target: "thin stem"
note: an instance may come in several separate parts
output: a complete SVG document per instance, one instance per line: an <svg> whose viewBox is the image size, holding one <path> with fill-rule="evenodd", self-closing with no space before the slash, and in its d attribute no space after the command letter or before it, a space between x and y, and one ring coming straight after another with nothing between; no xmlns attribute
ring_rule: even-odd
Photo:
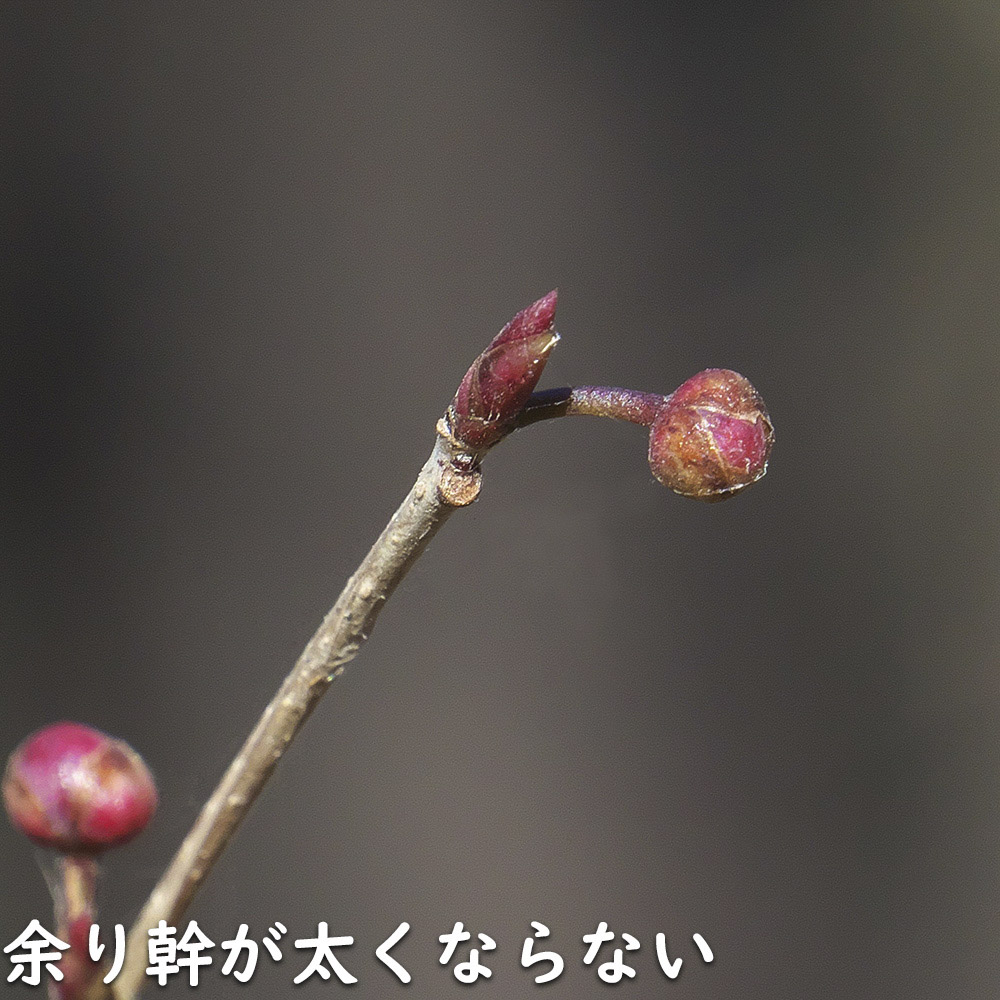
<svg viewBox="0 0 1000 1000"><path fill-rule="evenodd" d="M102 982L103 964L90 959L88 944L90 927L97 920L96 897L97 878L99 873L97 862L90 856L58 855L47 874L53 898L57 936L71 945L60 962L63 980L50 982L49 993L52 1000L111 1000L110 989Z"/></svg>
<svg viewBox="0 0 1000 1000"><path fill-rule="evenodd" d="M441 525L456 508L471 503L478 493L481 478L477 468L462 464L463 450L442 420L434 448L410 492L351 578L262 716L204 807L129 933L124 967L112 986L116 1000L131 1000L140 992L145 973L148 933L162 919L173 925L184 911L240 824L285 751L333 680L343 672L370 634L380 610Z"/></svg>
<svg viewBox="0 0 1000 1000"><path fill-rule="evenodd" d="M518 417L517 426L522 427L541 420L573 415L590 415L618 419L650 427L666 397L658 394L646 393L615 387L581 386L553 389L534 393L530 398Z"/></svg>
<svg viewBox="0 0 1000 1000"><path fill-rule="evenodd" d="M97 863L93 858L73 855L64 855L59 858L57 863L62 891L56 905L57 923L63 929L79 918L86 917L93 919L96 913L96 885L98 872Z"/></svg>

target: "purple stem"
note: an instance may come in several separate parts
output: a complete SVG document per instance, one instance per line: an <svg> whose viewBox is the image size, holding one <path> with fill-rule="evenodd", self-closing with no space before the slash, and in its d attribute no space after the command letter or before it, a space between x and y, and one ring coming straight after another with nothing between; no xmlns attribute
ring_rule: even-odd
<svg viewBox="0 0 1000 1000"><path fill-rule="evenodd" d="M644 393L616 387L580 386L559 388L533 393L519 415L517 426L524 426L541 420L570 415L588 415L614 418L650 427L667 397L653 393Z"/></svg>

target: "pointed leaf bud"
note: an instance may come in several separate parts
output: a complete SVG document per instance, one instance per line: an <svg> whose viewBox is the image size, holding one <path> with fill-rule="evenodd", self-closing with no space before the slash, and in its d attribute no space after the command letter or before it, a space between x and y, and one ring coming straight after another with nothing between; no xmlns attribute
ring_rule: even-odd
<svg viewBox="0 0 1000 1000"><path fill-rule="evenodd" d="M538 382L548 356L560 337L552 328L558 293L554 290L516 315L500 332L467 372L449 409L448 417L452 433L463 444L474 450L487 449L508 433Z"/></svg>
<svg viewBox="0 0 1000 1000"><path fill-rule="evenodd" d="M733 495L764 476L773 441L773 429L762 399L747 379L737 373L721 369L707 369L689 379L666 399L650 428L649 465L659 481L684 496L707 501L721 500Z"/></svg>
<svg viewBox="0 0 1000 1000"><path fill-rule="evenodd" d="M141 757L126 744L84 724L61 722L38 731L22 743L9 758L2 785L4 803L13 825L37 844L67 853L93 854L128 841L144 829L157 807L157 794L154 781Z"/></svg>

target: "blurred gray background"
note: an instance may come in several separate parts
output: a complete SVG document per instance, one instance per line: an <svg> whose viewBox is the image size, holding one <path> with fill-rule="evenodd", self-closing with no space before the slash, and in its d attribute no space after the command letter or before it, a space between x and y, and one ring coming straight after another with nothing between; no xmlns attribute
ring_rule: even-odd
<svg viewBox="0 0 1000 1000"><path fill-rule="evenodd" d="M281 965L263 954L249 986L207 972L202 996L323 996L339 984L290 985L309 958L290 945L325 921L357 942L343 957L359 997L461 995L436 940L458 920L497 939L486 997L540 994L518 957L531 920L546 922L567 969L546 996L606 996L580 940L602 920L641 939L622 997L995 998L1000 970L1000 833L997 366L1000 14L988 0L936 4L545 3L10 5L2 6L3 224L9 251L2 284L2 754L47 721L76 718L129 739L157 772L163 803L154 828L106 861L103 920L129 922L267 699L410 484L432 443L434 424L474 356L513 313L558 284L560 344L542 384L601 383L667 392L703 366L730 366L750 376L768 402L778 435L768 478L732 503L703 507L668 494L649 475L642 430L605 421L557 421L519 433L489 457L481 501L452 519L387 607L371 642L317 711L189 914L218 943L246 922L257 941L277 919L289 926ZM31 850L0 824L0 944L50 911ZM373 949L404 919L413 929L394 953L415 977L405 989L373 958ZM684 969L673 984L658 969L653 936L662 930ZM704 965L690 938L699 931L717 960Z"/></svg>

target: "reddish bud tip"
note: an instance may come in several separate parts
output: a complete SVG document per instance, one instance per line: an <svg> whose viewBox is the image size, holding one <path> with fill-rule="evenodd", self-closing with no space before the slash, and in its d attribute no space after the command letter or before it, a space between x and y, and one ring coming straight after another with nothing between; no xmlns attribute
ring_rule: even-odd
<svg viewBox="0 0 1000 1000"><path fill-rule="evenodd" d="M552 328L558 293L554 290L517 315L502 329L465 375L449 410L449 419L452 432L459 441L473 449L484 449L493 445L512 429L514 422L536 386L549 354L560 338Z"/></svg>
<svg viewBox="0 0 1000 1000"><path fill-rule="evenodd" d="M666 399L651 427L649 450L649 465L659 481L681 495L707 501L721 500L731 496L764 476L773 441L773 429L762 399L747 379L735 372L719 369L707 369L690 378Z"/></svg>
<svg viewBox="0 0 1000 1000"><path fill-rule="evenodd" d="M127 744L82 724L61 722L38 731L22 743L9 758L2 785L4 803L13 825L37 844L66 853L87 854L97 853L130 840L144 829L158 806L154 780L140 756Z"/></svg>

